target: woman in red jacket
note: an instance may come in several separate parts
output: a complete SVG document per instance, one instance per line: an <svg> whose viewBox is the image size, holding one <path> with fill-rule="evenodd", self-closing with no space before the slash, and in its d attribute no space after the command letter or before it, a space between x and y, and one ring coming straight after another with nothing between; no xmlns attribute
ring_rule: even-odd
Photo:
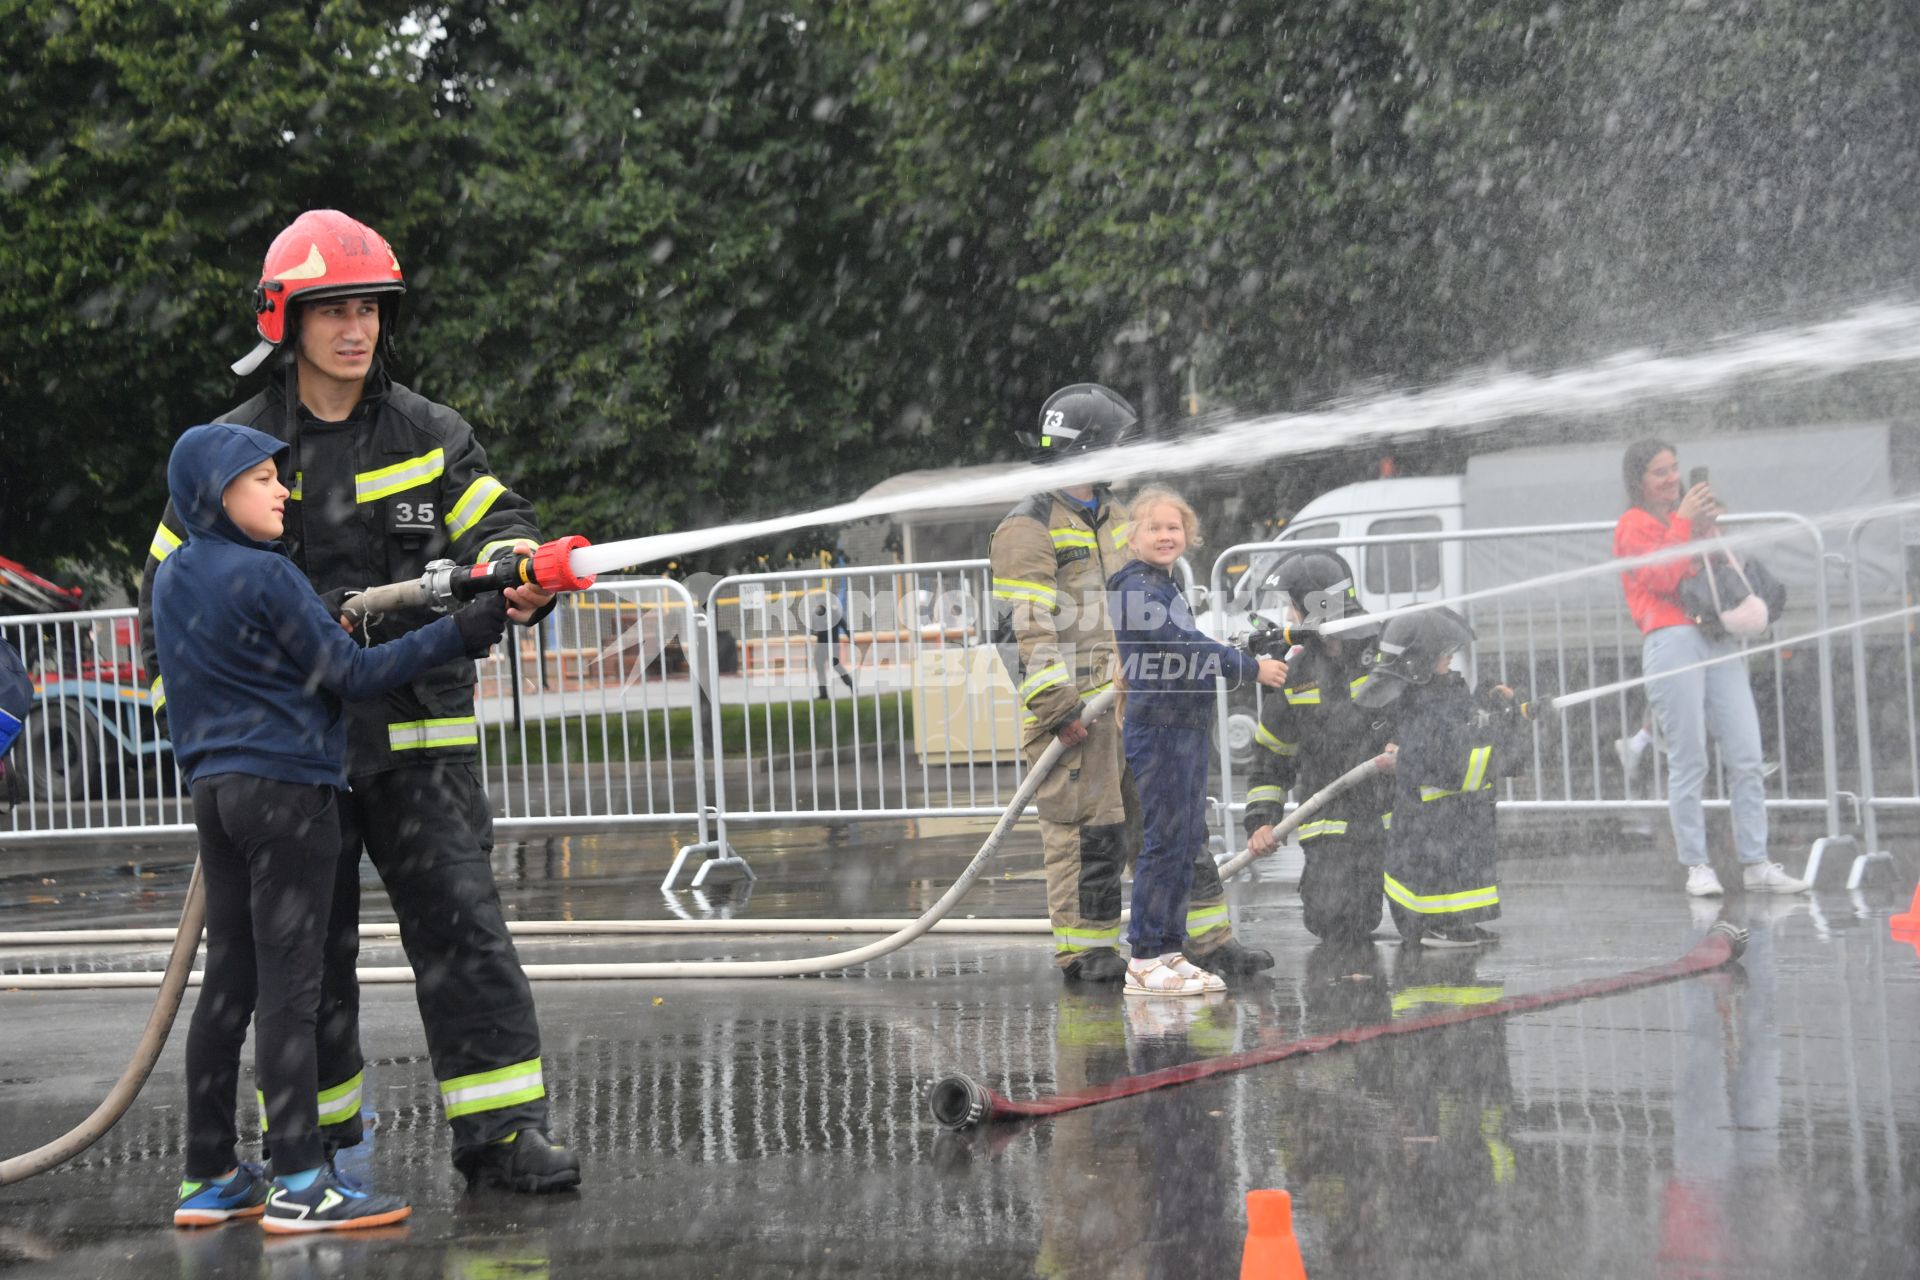
<svg viewBox="0 0 1920 1280"><path fill-rule="evenodd" d="M1692 670L1698 663L1737 652L1734 641L1706 637L1677 599L1681 582L1698 570L1694 557L1679 557L1622 572L1627 606L1643 636L1643 674L1676 673L1647 683L1647 695L1668 746L1670 819L1679 859L1688 868L1686 891L1694 896L1718 896L1724 891L1708 860L1702 796L1708 768L1707 734L1717 741L1728 777L1735 847L1749 892L1800 893L1809 887L1767 857L1768 834L1759 720L1744 664L1731 660ZM1623 460L1623 477L1632 507L1617 521L1613 555L1630 558L1681 545L1713 532L1719 505L1705 482L1683 490L1676 450L1664 441L1648 439L1630 445Z"/></svg>

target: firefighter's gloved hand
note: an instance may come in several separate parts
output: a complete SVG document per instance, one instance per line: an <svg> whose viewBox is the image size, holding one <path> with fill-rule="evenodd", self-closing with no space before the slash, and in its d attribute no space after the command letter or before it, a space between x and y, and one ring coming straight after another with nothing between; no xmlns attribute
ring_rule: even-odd
<svg viewBox="0 0 1920 1280"><path fill-rule="evenodd" d="M486 657L492 648L502 637L506 629L508 606L503 594L490 592L451 616L461 636L467 657L476 660Z"/></svg>
<svg viewBox="0 0 1920 1280"><path fill-rule="evenodd" d="M350 634L356 630L355 620L345 613L346 600L359 593L353 588L338 588L321 594L321 598L330 615L341 623L342 627Z"/></svg>

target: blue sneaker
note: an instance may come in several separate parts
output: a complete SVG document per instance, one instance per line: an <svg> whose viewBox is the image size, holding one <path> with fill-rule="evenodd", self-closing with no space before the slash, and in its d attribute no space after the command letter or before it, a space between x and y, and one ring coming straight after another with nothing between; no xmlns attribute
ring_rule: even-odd
<svg viewBox="0 0 1920 1280"><path fill-rule="evenodd" d="M181 1183L173 1219L175 1227L195 1227L215 1225L234 1219L262 1216L267 1201L270 1185L261 1166L250 1162L240 1162L233 1177L223 1186L208 1180L187 1179Z"/></svg>
<svg viewBox="0 0 1920 1280"><path fill-rule="evenodd" d="M399 1222L409 1216L412 1208L396 1196L371 1193L345 1184L328 1165L306 1189L295 1191L276 1181L266 1199L262 1228L268 1233L287 1234L372 1228Z"/></svg>

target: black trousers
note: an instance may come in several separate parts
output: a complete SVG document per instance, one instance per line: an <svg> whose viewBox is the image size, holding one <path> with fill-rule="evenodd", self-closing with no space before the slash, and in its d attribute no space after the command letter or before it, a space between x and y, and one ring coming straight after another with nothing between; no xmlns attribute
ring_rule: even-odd
<svg viewBox="0 0 1920 1280"><path fill-rule="evenodd" d="M186 1175L198 1179L216 1177L235 1165L237 1138L235 1111L240 1058L249 1020L258 1015L254 1070L265 1101L267 1151L279 1171L295 1172L320 1166L325 1156L318 1126L316 1018L322 983L323 947L339 849L339 792L329 786L293 784L237 774L199 778L192 790L207 906L207 961L187 1040L188 1138Z"/></svg>
<svg viewBox="0 0 1920 1280"><path fill-rule="evenodd" d="M320 1026L320 1086L330 1105L356 1104L325 1128L327 1139L336 1146L350 1146L362 1138L357 1092L364 1066L359 1039L359 997L354 972L359 950L360 854L367 853L394 907L435 1074L452 1127L455 1154L529 1127L545 1129L549 1113L539 1064L540 1038L531 990L506 927L490 864L493 842L490 810L478 770L468 762L417 765L356 778L342 805L341 850L333 891Z"/></svg>
<svg viewBox="0 0 1920 1280"><path fill-rule="evenodd" d="M1301 842L1304 864L1298 888L1303 903L1305 928L1318 939L1333 940L1367 938L1382 920L1383 876L1387 844L1386 833L1378 828L1378 817L1359 816L1351 819L1348 832L1321 834Z"/></svg>

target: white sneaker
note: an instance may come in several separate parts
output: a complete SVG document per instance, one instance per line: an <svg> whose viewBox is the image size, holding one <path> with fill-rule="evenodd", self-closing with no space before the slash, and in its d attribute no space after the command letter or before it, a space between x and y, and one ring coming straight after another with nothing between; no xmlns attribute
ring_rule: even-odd
<svg viewBox="0 0 1920 1280"><path fill-rule="evenodd" d="M1716 874L1710 865L1704 863L1689 867L1686 885L1686 893L1696 897L1705 897L1720 896L1724 894L1724 890Z"/></svg>
<svg viewBox="0 0 1920 1280"><path fill-rule="evenodd" d="M1743 865L1743 884L1746 891L1760 893L1795 894L1805 892L1810 888L1810 882L1791 877L1780 863L1773 862L1764 862Z"/></svg>

